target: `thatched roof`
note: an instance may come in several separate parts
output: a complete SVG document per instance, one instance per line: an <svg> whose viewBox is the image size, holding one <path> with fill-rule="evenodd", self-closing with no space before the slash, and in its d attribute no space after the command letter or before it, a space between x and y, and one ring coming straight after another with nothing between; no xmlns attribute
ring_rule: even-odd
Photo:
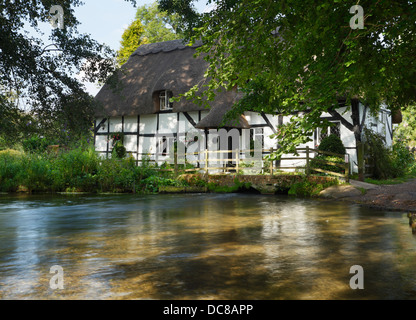
<svg viewBox="0 0 416 320"><path fill-rule="evenodd" d="M226 103L222 104L217 104L212 107L210 112L196 125L196 128L203 129L214 129L222 127L229 128L240 128L247 129L251 127L243 114L237 119L233 120L223 123L223 120L226 113L231 110L231 108L236 101L242 97L235 91L233 91L228 94L227 98Z"/></svg>
<svg viewBox="0 0 416 320"><path fill-rule="evenodd" d="M101 108L96 110L96 117L131 116L156 113L159 111L154 100L156 92L163 90L170 90L175 97L186 92L197 84L201 84L205 81L204 74L209 64L201 57L195 58L196 48L202 45L198 42L191 46L187 45L181 39L163 42L143 45L138 48L116 74L119 81L120 90L115 90L108 84L104 85L96 96L96 100L101 103ZM235 91L223 91L217 95L214 101L210 103L211 109L209 115L200 122L205 124L210 128L220 125L224 111L229 109L236 100L237 95ZM173 112L184 112L204 110L204 107L199 106L183 98L178 102L173 103ZM249 125L243 121L244 127Z"/></svg>

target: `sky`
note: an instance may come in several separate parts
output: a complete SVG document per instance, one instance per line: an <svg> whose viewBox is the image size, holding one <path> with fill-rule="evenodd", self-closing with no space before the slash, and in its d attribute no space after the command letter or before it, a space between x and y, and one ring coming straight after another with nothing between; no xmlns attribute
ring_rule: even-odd
<svg viewBox="0 0 416 320"><path fill-rule="evenodd" d="M81 24L78 27L78 32L90 34L92 38L101 43L105 43L114 50L119 50L121 37L123 32L134 19L136 13L137 7L153 3L155 0L137 0L136 9L132 3L124 0L85 0L83 6L75 8L75 15ZM207 9L206 0L199 0L195 5L197 10L201 12ZM85 84L89 93L95 96L99 89L95 84Z"/></svg>

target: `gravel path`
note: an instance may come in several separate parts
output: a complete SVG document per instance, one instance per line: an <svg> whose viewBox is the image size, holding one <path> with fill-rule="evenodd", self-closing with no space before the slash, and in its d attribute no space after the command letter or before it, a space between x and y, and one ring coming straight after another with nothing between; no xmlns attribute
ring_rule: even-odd
<svg viewBox="0 0 416 320"><path fill-rule="evenodd" d="M416 213L416 179L412 179L404 183L392 185L373 185L356 181L351 181L351 186L339 186L328 188L321 193L321 197L351 201L360 204L376 208L399 211L406 211Z"/></svg>

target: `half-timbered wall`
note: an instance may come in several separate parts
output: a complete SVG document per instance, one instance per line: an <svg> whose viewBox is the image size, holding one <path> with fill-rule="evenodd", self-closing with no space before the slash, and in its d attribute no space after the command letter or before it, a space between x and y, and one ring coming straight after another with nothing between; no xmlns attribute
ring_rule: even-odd
<svg viewBox="0 0 416 320"><path fill-rule="evenodd" d="M267 149L278 147L278 141L270 136L276 132L278 126L288 122L291 118L286 116L246 112L245 116L251 127L250 129L232 129L227 132L226 142L218 140L219 130L204 130L196 129L195 126L201 119L207 115L208 111L193 111L195 112L180 113L166 112L154 114L136 116L114 117L104 122L97 131L95 141L96 150L104 157L111 157L112 141L108 139L111 133L120 132L124 134L124 145L129 153L137 160L141 160L147 157L160 163L171 160L173 141L177 140L184 144L185 152L194 152L204 150L245 150L250 148L250 141L255 141L256 148ZM320 144L321 138L328 134L335 133L342 139L350 158L351 170L358 171L355 137L353 133L338 121L326 113L321 116L335 123L334 127L325 130L317 129L311 137L312 141L300 146L314 148ZM360 119L365 127L370 128L384 136L388 146L392 145L392 123L390 111L382 107L379 113L373 115L360 103ZM304 160L286 160L284 155L280 162L280 166L304 166ZM352 123L351 112L345 107L337 110L348 122ZM195 156L187 156L188 160L198 160L200 165L205 164L202 154L199 159ZM96 119L96 126L100 125L103 119ZM235 158L235 153L221 156ZM210 154L211 159L219 157L214 154ZM247 160L252 161L251 157L247 156ZM292 157L292 154L285 157Z"/></svg>

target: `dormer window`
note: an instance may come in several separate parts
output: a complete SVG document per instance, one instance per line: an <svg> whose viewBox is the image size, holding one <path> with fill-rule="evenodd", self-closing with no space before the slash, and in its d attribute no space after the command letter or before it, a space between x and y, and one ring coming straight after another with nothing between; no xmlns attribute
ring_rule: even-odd
<svg viewBox="0 0 416 320"><path fill-rule="evenodd" d="M159 101L160 111L172 110L173 106L173 103L169 101L173 96L172 92L168 90L164 90L159 93Z"/></svg>

